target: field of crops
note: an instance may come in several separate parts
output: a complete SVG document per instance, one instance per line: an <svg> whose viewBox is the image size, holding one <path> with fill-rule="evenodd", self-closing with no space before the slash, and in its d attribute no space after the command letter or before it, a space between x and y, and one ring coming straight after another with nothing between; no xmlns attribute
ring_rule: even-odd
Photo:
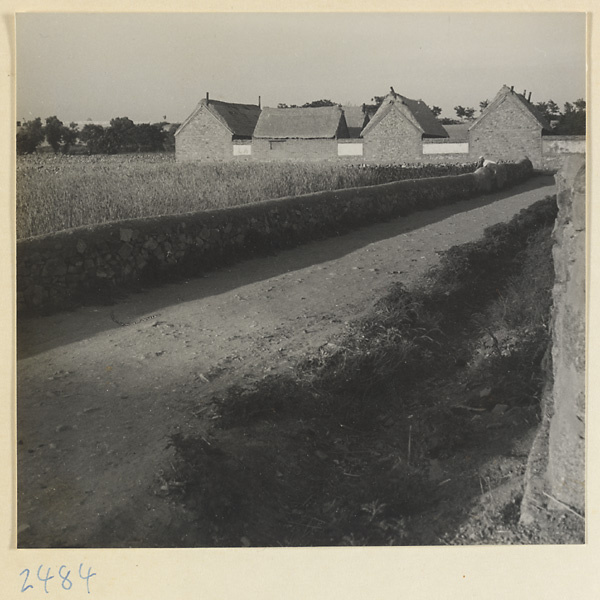
<svg viewBox="0 0 600 600"><path fill-rule="evenodd" d="M34 155L17 157L17 177L16 222L17 238L25 238L80 226L132 218L182 213L251 203L263 200L320 191L379 184L397 180L458 174L472 171L475 165L451 165L403 166L264 163L176 164L173 154L153 154L76 156Z"/></svg>

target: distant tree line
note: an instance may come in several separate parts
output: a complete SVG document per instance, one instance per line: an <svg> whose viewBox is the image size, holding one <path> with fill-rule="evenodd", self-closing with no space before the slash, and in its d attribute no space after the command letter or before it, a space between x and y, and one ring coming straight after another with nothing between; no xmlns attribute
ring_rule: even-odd
<svg viewBox="0 0 600 600"><path fill-rule="evenodd" d="M47 117L43 125L41 118L25 121L18 129L16 142L18 155L33 153L45 140L54 152L67 154L76 150L89 154L113 154L131 152L154 152L175 150L174 134L179 125L163 122L151 124L147 123L137 124L127 117L119 117L111 120L108 127L92 123L86 124L80 129L77 123L72 122L67 126L55 116Z"/></svg>
<svg viewBox="0 0 600 600"><path fill-rule="evenodd" d="M299 106L294 104L289 105L285 103L279 103L277 108L311 108L322 107L337 106L341 106L341 104L336 103L328 99L321 99L319 100L311 101Z"/></svg>
<svg viewBox="0 0 600 600"><path fill-rule="evenodd" d="M67 126L55 116L47 117L43 125L41 118L25 121L18 129L16 138L17 154L32 154L45 140L55 153L69 153L77 146L77 150L90 154L113 154L131 152L148 152L173 151L175 147L174 134L179 124L169 124L165 121L152 124L147 123L137 124L127 117L112 118L108 127L92 123L86 124L80 130L78 124L73 122ZM572 103L565 102L562 112L556 103L552 100L538 102L533 105L551 125L553 133L559 135L586 135L586 102L581 98ZM475 108L459 106L453 107L457 118L441 117L442 109L435 105L429 108L442 125L465 123L475 120ZM375 95L371 100L372 104L363 104L363 110L372 114L378 109L385 97ZM341 105L328 99L321 99L305 103L300 107L305 108ZM479 102L479 115L490 105L488 100ZM278 108L297 108L300 106L280 103Z"/></svg>

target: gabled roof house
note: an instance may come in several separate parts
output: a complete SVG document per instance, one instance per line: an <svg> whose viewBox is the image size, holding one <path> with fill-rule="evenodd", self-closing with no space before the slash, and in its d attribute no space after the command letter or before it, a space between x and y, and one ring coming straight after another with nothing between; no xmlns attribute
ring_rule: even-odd
<svg viewBox="0 0 600 600"><path fill-rule="evenodd" d="M343 110L338 105L329 107L303 108L265 108L261 113L253 137L257 139L330 139L344 137L348 137L348 130Z"/></svg>
<svg viewBox="0 0 600 600"><path fill-rule="evenodd" d="M362 131L362 136L364 140L364 153L366 159L387 162L415 162L420 160L422 156L422 140L428 138L448 138L448 133L435 117L427 105L421 100L413 100L396 93L392 90L385 98L376 112Z"/></svg>
<svg viewBox="0 0 600 600"><path fill-rule="evenodd" d="M469 142L472 156L482 156L496 160L518 160L524 157L529 157L532 161L536 156L541 156L542 142L542 135L550 133L551 129L550 125L525 95L515 92L514 88L503 85L493 100L469 129Z"/></svg>
<svg viewBox="0 0 600 600"><path fill-rule="evenodd" d="M176 145L176 160L187 161L201 160L206 161L233 159L237 156L248 156L251 141L261 110L259 105L231 103L210 99L207 93L206 98L201 100L195 109L181 125L175 133ZM239 149L244 146L248 147L244 150Z"/></svg>
<svg viewBox="0 0 600 600"><path fill-rule="evenodd" d="M337 139L350 137L343 110L338 106L331 107L301 108L266 108L262 110L253 134L253 156L258 159L269 160L319 160L337 157Z"/></svg>

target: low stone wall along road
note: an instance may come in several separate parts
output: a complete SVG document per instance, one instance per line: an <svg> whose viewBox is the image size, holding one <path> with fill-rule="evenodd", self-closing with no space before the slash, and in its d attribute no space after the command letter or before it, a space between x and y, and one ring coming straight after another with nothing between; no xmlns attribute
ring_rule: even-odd
<svg viewBox="0 0 600 600"><path fill-rule="evenodd" d="M23 547L68 546L160 546L162 533L178 521L174 509L157 491L172 470L173 449L167 448L168 436L175 432L190 433L204 430L202 409L211 398L233 384L243 385L269 374L288 371L296 361L342 335L348 322L365 313L396 281L410 286L439 261L439 254L453 246L479 239L487 226L509 220L518 211L555 192L553 177L539 176L508 190L359 229L345 235L304 245L269 257L251 259L205 276L131 295L113 306L90 306L49 316L21 319L18 328L18 509L19 545Z"/></svg>

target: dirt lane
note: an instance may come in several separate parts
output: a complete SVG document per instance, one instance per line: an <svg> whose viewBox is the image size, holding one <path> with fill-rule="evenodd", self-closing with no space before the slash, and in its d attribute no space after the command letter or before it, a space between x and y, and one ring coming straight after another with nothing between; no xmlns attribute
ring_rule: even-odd
<svg viewBox="0 0 600 600"><path fill-rule="evenodd" d="M396 281L410 286L439 260L439 253L453 246L478 239L488 225L509 220L517 211L554 192L553 177L539 177L507 192L464 202L361 229L341 237L313 243L269 257L254 259L201 278L136 294L111 307L86 307L74 312L26 320L18 328L18 503L21 546L91 545L159 545L161 527L168 527L173 516L159 495L162 475L170 469L171 450L165 450L170 433L203 429L201 409L211 397L228 387L292 368L297 360L342 334L347 322L364 313Z"/></svg>

